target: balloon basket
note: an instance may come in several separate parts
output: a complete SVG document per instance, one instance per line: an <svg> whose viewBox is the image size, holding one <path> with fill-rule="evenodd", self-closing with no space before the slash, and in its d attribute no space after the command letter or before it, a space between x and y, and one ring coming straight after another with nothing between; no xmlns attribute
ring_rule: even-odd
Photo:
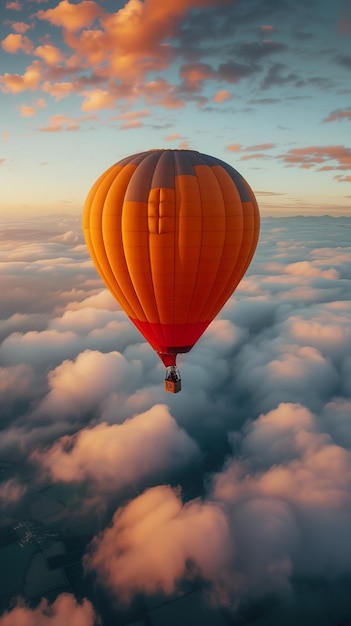
<svg viewBox="0 0 351 626"><path fill-rule="evenodd" d="M177 393L181 391L181 381L172 381L165 379L164 384L164 388L166 392L173 393Z"/></svg>
<svg viewBox="0 0 351 626"><path fill-rule="evenodd" d="M166 370L166 375L164 383L164 391L171 393L177 393L181 391L181 380L179 372L176 366L169 366Z"/></svg>

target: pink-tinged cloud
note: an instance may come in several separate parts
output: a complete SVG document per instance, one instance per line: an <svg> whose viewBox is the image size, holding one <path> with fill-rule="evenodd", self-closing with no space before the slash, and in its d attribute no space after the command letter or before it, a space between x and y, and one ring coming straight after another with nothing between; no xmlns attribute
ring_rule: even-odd
<svg viewBox="0 0 351 626"><path fill-rule="evenodd" d="M286 348L285 352L272 359L267 366L268 374L278 389L284 389L287 397L294 397L298 398L298 393L302 399L301 391L305 388L305 394L310 387L312 398L313 389L320 391L318 386L323 384L325 393L332 393L338 380L337 373L335 369L322 354L319 349L306 345L300 347L292 346Z"/></svg>
<svg viewBox="0 0 351 626"><path fill-rule="evenodd" d="M59 101L61 98L68 97L71 93L75 91L75 85L71 82L57 82L53 84L48 81L45 81L42 86L42 90L50 95L55 101Z"/></svg>
<svg viewBox="0 0 351 626"><path fill-rule="evenodd" d="M176 88L165 80L161 78L147 82L146 82L139 91L139 95L144 97L145 101L149 103L163 106L170 109L178 109L185 106L185 102L179 96L176 91Z"/></svg>
<svg viewBox="0 0 351 626"><path fill-rule="evenodd" d="M221 103L228 100L233 98L233 94L232 94L227 90L222 90L218 92L213 96L213 101L217 103Z"/></svg>
<svg viewBox="0 0 351 626"><path fill-rule="evenodd" d="M42 126L38 129L43 132L53 132L72 131L76 131L79 129L79 125L76 120L71 119L67 118L62 114L57 114L50 117L46 126L44 127Z"/></svg>
<svg viewBox="0 0 351 626"><path fill-rule="evenodd" d="M334 177L338 182L351 182L351 175L349 176L343 176L339 175Z"/></svg>
<svg viewBox="0 0 351 626"><path fill-rule="evenodd" d="M17 11L21 11L23 7L23 4L20 2L16 0L14 1L10 1L6 3L6 9L11 10Z"/></svg>
<svg viewBox="0 0 351 626"><path fill-rule="evenodd" d="M178 582L183 578L193 579L199 575L208 582L212 583L220 593L222 580L231 557L231 543L226 519L221 507L213 503L196 500L183 504L179 493L166 486L160 486L149 490L115 513L110 527L94 540L85 559L86 570L96 572L98 579L114 593L120 601L129 602L135 593L145 592L150 594L160 592L171 594L177 589Z"/></svg>
<svg viewBox="0 0 351 626"><path fill-rule="evenodd" d="M269 191L255 190L255 195L258 196L278 196L285 195L281 192Z"/></svg>
<svg viewBox="0 0 351 626"><path fill-rule="evenodd" d="M282 404L277 408L265 415L261 415L254 424L250 424L249 431L244 440L243 450L247 454L253 454L263 460L268 466L272 463L283 463L285 459L289 459L293 456L299 456L304 451L306 444L306 438L315 430L315 422L314 417L307 408L297 404Z"/></svg>
<svg viewBox="0 0 351 626"><path fill-rule="evenodd" d="M18 33L23 34L25 34L29 29L30 31L31 27L29 24L22 22L13 22L12 25L13 30Z"/></svg>
<svg viewBox="0 0 351 626"><path fill-rule="evenodd" d="M274 31L274 27L271 25L261 25L260 28L261 31L265 33L270 33Z"/></svg>
<svg viewBox="0 0 351 626"><path fill-rule="evenodd" d="M211 66L203 63L191 63L193 64L183 65L180 69L180 76L184 82L184 87L187 91L191 92L195 92L201 90L203 81L208 80L215 78L215 73Z"/></svg>
<svg viewBox="0 0 351 626"><path fill-rule="evenodd" d="M178 426L165 405L155 405L151 409L120 424L111 424L101 423L92 428L83 429L73 436L65 436L60 439L48 450L35 453L32 458L48 471L54 481L67 482L80 482L88 480L99 485L99 489L105 493L111 491L116 492L131 485L138 485L142 481L154 479L161 475L166 475L178 468L182 468L197 459L199 452L198 447L185 431Z"/></svg>
<svg viewBox="0 0 351 626"><path fill-rule="evenodd" d="M182 579L198 575L208 583L217 602L224 604L242 597L291 591L291 576L315 576L326 570L337 577L348 573L351 554L349 541L351 482L351 452L336 444L321 428L321 421L304 406L294 403L281 403L274 409L247 424L242 435L240 455L228 459L222 471L212 477L208 496L202 500L192 500L183 505L179 493L165 486L150 489L116 512L110 526L93 541L85 560L86 569L95 571L99 579L119 600L130 601L138 592L173 594ZM349 416L349 405L345 404L338 409L339 415ZM350 429L345 421L344 427L350 435ZM232 437L237 444L237 432ZM337 409L329 406L329 413Z"/></svg>
<svg viewBox="0 0 351 626"><path fill-rule="evenodd" d="M120 126L119 130L128 130L132 129L139 128L143 125L142 124L140 120L131 120L127 122L126 122Z"/></svg>
<svg viewBox="0 0 351 626"><path fill-rule="evenodd" d="M168 141L174 141L180 139L180 137L181 137L179 133L173 133L165 137L165 140Z"/></svg>
<svg viewBox="0 0 351 626"><path fill-rule="evenodd" d="M340 276L338 271L334 268L324 270L316 266L312 263L308 261L300 261L293 263L286 266L285 270L288 274L297 276L306 277L321 277L326 279L337 280Z"/></svg>
<svg viewBox="0 0 351 626"><path fill-rule="evenodd" d="M147 109L143 109L145 110L135 111L129 111L121 114L114 118L112 119L125 120L131 120L138 119L142 117L146 117L150 115L150 111Z"/></svg>
<svg viewBox="0 0 351 626"><path fill-rule="evenodd" d="M242 148L241 144L235 143L231 144L229 144L226 149L231 152L238 152L242 150Z"/></svg>
<svg viewBox="0 0 351 626"><path fill-rule="evenodd" d="M103 404L111 393L130 393L138 384L141 379L142 366L140 362L128 362L123 355L117 352L102 353L98 351L86 350L78 355L75 360L65 360L48 374L48 380L50 391L38 409L41 415L47 413L58 416L67 415L80 415L90 410L96 409ZM55 341L66 342L71 335L75 339L74 332L59 332L52 330L45 333Z"/></svg>
<svg viewBox="0 0 351 626"><path fill-rule="evenodd" d="M296 316L292 316L288 321L287 325L292 338L298 343L305 345L309 345L317 348L326 355L330 357L338 358L342 357L343 352L351 350L351 331L349 325L349 320L343 324L339 317L335 321L321 320L306 320Z"/></svg>
<svg viewBox="0 0 351 626"><path fill-rule="evenodd" d="M147 110L135 111L129 111L117 116L111 119L121 120L125 122L120 126L120 130L125 130L129 129L138 128L142 126L140 119L141 118L149 116L150 112L147 108Z"/></svg>
<svg viewBox="0 0 351 626"><path fill-rule="evenodd" d="M328 122L337 121L347 120L351 121L351 109L347 109L345 110L339 110L331 112L328 117L323 120L324 122Z"/></svg>
<svg viewBox="0 0 351 626"><path fill-rule="evenodd" d="M2 360L10 365L15 365L23 363L40 363L48 359L51 364L54 353L58 359L62 360L65 356L69 347L74 341L76 337L74 333L70 331L60 333L56 329L42 331L14 332L7 336L0 346L0 352Z"/></svg>
<svg viewBox="0 0 351 626"><path fill-rule="evenodd" d="M10 53L15 54L21 51L27 54L31 53L33 49L33 45L30 39L22 34L17 34L11 33L6 37L2 40L1 45L4 51Z"/></svg>
<svg viewBox="0 0 351 626"><path fill-rule="evenodd" d="M81 107L81 111L89 111L105 109L111 109L114 107L116 96L113 92L101 88L97 88L89 91L83 91L82 94L84 97Z"/></svg>
<svg viewBox="0 0 351 626"><path fill-rule="evenodd" d="M47 105L45 99L43 98L36 98L34 101L34 107L37 109L42 109L46 108Z"/></svg>
<svg viewBox="0 0 351 626"><path fill-rule="evenodd" d="M27 487L23 484L19 482L17 478L12 478L0 482L0 509L6 509L10 505L17 504L27 492Z"/></svg>
<svg viewBox="0 0 351 626"><path fill-rule="evenodd" d="M292 572L296 576L314 576L317 572L326 571L336 576L348 572L351 555L351 547L348 541L350 520L351 453L333 442L327 434L320 431L320 421L303 406L294 404L280 404L277 408L262 416L250 425L243 443L243 453L249 456L250 463L233 459L223 471L215 477L212 497L217 498L228 511L228 519L235 534L238 562L242 564L242 572L246 586L254 592L273 590L279 585L289 587ZM250 472L250 465L256 461L261 469Z"/></svg>
<svg viewBox="0 0 351 626"><path fill-rule="evenodd" d="M55 65L60 63L63 59L62 53L57 47L50 44L45 44L40 46L39 46L34 50L34 54L42 58L44 62L48 65Z"/></svg>
<svg viewBox="0 0 351 626"><path fill-rule="evenodd" d="M265 143L261 144L258 144L250 146L245 147L245 151L260 151L269 150L275 147L275 144L273 143Z"/></svg>
<svg viewBox="0 0 351 626"><path fill-rule="evenodd" d="M31 117L35 115L35 110L33 106L22 104L24 105L18 105L16 106L17 110L19 110L21 117L26 118Z"/></svg>
<svg viewBox="0 0 351 626"><path fill-rule="evenodd" d="M16 94L26 90L37 90L41 81L41 67L39 62L35 61L26 69L23 75L6 73L0 77L0 85L3 92Z"/></svg>
<svg viewBox="0 0 351 626"><path fill-rule="evenodd" d="M351 149L350 149L340 145L338 146L314 146L303 148L290 149L286 154L280 155L277 158L281 160L288 165L299 165L300 167L307 168L317 164L322 164L328 161L337 161L336 169L343 170L351 169Z"/></svg>
<svg viewBox="0 0 351 626"><path fill-rule="evenodd" d="M271 143L263 143L245 147L246 148L242 148L241 147L242 151L249 152L250 154L241 156L241 161L246 161L254 159L258 159L267 158L267 155L263 154L262 151L266 151L271 149L275 147L275 144Z"/></svg>
<svg viewBox="0 0 351 626"><path fill-rule="evenodd" d="M84 0L76 4L72 4L67 0L62 0L55 8L38 11L36 15L40 20L44 20L55 26L62 28L73 33L91 25L95 20L99 16L103 13L103 9L96 3L91 0Z"/></svg>
<svg viewBox="0 0 351 626"><path fill-rule="evenodd" d="M25 604L21 599L17 601L15 607L7 611L0 616L0 626L60 626L63 624L66 626L94 626L96 616L92 605L87 599L83 599L82 602L78 602L72 594L65 593L58 596L55 601L50 605L46 599L41 600L40 604L35 608L31 608Z"/></svg>
<svg viewBox="0 0 351 626"><path fill-rule="evenodd" d="M242 161L246 161L256 159L263 159L267 158L267 155L262 153L255 153L251 154L242 156L240 160Z"/></svg>
<svg viewBox="0 0 351 626"><path fill-rule="evenodd" d="M198 6L212 6L214 0L184 0L162 4L153 0L129 0L124 7L111 14L104 12L101 8L95 16L94 2L83 2L76 6L64 1L55 9L39 12L39 16L63 28L65 42L74 52L75 57L80 59L84 66L88 68L94 67L101 76L114 81L117 79L140 90L145 83L146 74L166 69L177 53L166 40L174 36L181 21L189 10ZM90 29L78 19L72 21L71 16L72 10L79 18L87 13L91 18L98 17L99 26ZM189 79L194 86L195 79L193 75Z"/></svg>

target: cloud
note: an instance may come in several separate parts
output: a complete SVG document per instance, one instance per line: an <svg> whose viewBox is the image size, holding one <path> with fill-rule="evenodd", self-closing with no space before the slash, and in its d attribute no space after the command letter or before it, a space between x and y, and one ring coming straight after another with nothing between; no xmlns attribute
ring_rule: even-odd
<svg viewBox="0 0 351 626"><path fill-rule="evenodd" d="M34 50L34 54L42 58L44 62L48 65L54 65L58 64L62 61L63 57L62 53L59 48L50 44L46 44L39 46Z"/></svg>
<svg viewBox="0 0 351 626"><path fill-rule="evenodd" d="M120 601L129 602L134 595L141 592L152 595L161 592L170 596L177 591L181 580L198 577L208 584L213 600L223 606L235 606L241 598L260 597L266 594L278 594L283 599L288 593L290 610L293 591L292 579L297 576L314 576L327 569L333 576L348 575L351 552L346 548L350 518L350 493L351 453L333 442L326 434L320 431L316 417L302 405L285 403L248 424L243 438L239 456L229 459L223 469L212 477L207 497L182 503L180 493L164 485L149 489L116 512L109 527L95 538L85 559L86 569L95 571L101 584L108 588Z"/></svg>
<svg viewBox="0 0 351 626"><path fill-rule="evenodd" d="M259 61L263 58L272 54L277 54L281 55L285 51L287 50L287 46L285 44L271 40L266 40L259 42L246 42L238 46L237 50L238 54L252 63ZM284 66L281 64L282 68Z"/></svg>
<svg viewBox="0 0 351 626"><path fill-rule="evenodd" d="M116 304L96 274L82 242L79 217L59 215L54 217L10 219L1 233L0 262L3 318L0 322L0 402L2 409L1 456L18 460L2 478L3 505L17 511L45 484L46 494L63 493L71 524L78 512L84 512L84 528L98 532L93 503L104 511L101 530L86 561L117 599L132 599L140 593L181 593L196 586L196 594L189 594L196 620L199 594L211 591L211 600L226 606L238 606L241 615L259 607L262 617L274 625L285 623L293 610L303 624L308 601L316 624L327 593L341 594L350 574L351 554L349 550L351 445L350 395L351 250L349 241L350 219L345 217L264 218L257 253L243 282L192 351L179 359L183 388L176 396L163 393L163 365ZM165 505L165 516L157 517L156 494ZM344 620L350 618L349 592L347 587ZM114 615L113 600L105 594L106 604ZM183 496L168 485L181 485ZM125 500L148 488L130 503ZM21 497L20 484L29 486ZM196 581L189 588L181 580ZM240 154L253 154L243 146Z"/></svg>
<svg viewBox="0 0 351 626"><path fill-rule="evenodd" d="M139 118L146 117L150 116L150 112L147 108L143 110L137 111L128 111L121 114L113 118L114 119L121 120L132 121L136 119L139 120Z"/></svg>
<svg viewBox="0 0 351 626"><path fill-rule="evenodd" d="M84 99L81 106L81 111L90 111L104 109L113 109L116 97L117 96L113 92L106 89L96 88L91 90L82 92Z"/></svg>
<svg viewBox="0 0 351 626"><path fill-rule="evenodd" d="M20 112L21 116L25 118L27 117L31 117L35 115L35 111L34 107L28 105L22 104L24 105L17 105L16 107Z"/></svg>
<svg viewBox="0 0 351 626"><path fill-rule="evenodd" d="M248 160L258 158L263 158L267 157L260 152L272 149L275 147L275 144L267 142L267 143L253 145L244 147L242 144L235 143L233 144L229 144L226 149L231 152L249 152L249 155L243 155L240 160L245 161L243 160Z"/></svg>
<svg viewBox="0 0 351 626"><path fill-rule="evenodd" d="M84 0L77 5L72 4L67 0L61 0L55 8L38 11L36 15L40 20L44 20L55 26L62 28L73 33L91 25L98 16L102 14L103 10L99 5L91 0Z"/></svg>
<svg viewBox="0 0 351 626"><path fill-rule="evenodd" d="M339 121L346 120L350 120L351 122L351 109L347 109L345 110L337 110L330 113L328 117L323 120L325 122Z"/></svg>
<svg viewBox="0 0 351 626"><path fill-rule="evenodd" d="M111 352L104 354L98 351L86 350L78 354L74 361L66 359L48 374L49 393L43 400L38 409L40 413L60 416L65 415L78 415L92 409L102 403L110 393L114 392L128 394L141 382L141 363L137 361L130 362L126 360L124 356L118 352ZM67 347L63 342L64 336L70 344L72 332L58 333L54 331L47 331L47 338L52 333L57 346L61 345L62 353L67 353ZM50 351L46 338L43 337L43 345Z"/></svg>
<svg viewBox="0 0 351 626"><path fill-rule="evenodd" d="M37 381L36 380L35 374L31 366L22 363L11 367L0 367L0 393L3 411L3 417L18 403L20 403L27 399L34 398L37 392L33 391L33 387Z"/></svg>
<svg viewBox="0 0 351 626"><path fill-rule="evenodd" d="M20 2L16 0L14 1L7 1L6 4L6 9L11 10L18 11L22 10L23 4Z"/></svg>
<svg viewBox="0 0 351 626"><path fill-rule="evenodd" d="M326 567L335 575L346 573L349 567L350 550L343 551L350 512L349 505L350 491L348 482L351 469L351 457L350 452L334 444L329 436L320 431L317 418L301 405L291 404L282 404L250 425L243 441L243 451L250 459L249 464L261 464L261 469L251 470L235 460L229 462L229 467L214 478L214 494L223 503L227 503L231 515L246 502L261 499L262 507L269 516L272 504L280 502L286 511L282 530L286 535L283 550L286 559L297 575L314 575ZM250 539L262 528L262 519L250 515L246 520L245 527ZM281 540L274 532L271 536L274 544ZM269 559L275 558L271 545ZM239 549L246 544L238 543ZM285 576L290 577L287 569Z"/></svg>
<svg viewBox="0 0 351 626"><path fill-rule="evenodd" d="M120 601L127 602L138 592L172 594L177 588L177 583L183 578L192 579L199 576L212 583L220 588L223 571L229 560L228 548L230 541L226 519L220 507L213 503L205 503L199 500L195 500L183 505L179 493L166 486L161 486L148 490L115 513L111 524L91 545L90 552L85 559L85 567L96 572L99 580L115 594Z"/></svg>
<svg viewBox="0 0 351 626"><path fill-rule="evenodd" d="M75 92L82 99L81 110L90 111L115 108L117 102L130 102L142 97L147 104L156 104L169 108L179 108L184 105L181 94L194 98L194 93L202 91L204 81L211 79L235 82L257 70L253 65L231 62L223 64L216 71L202 61L193 61L184 65L180 71L181 85L168 84L164 77L147 78L166 69L182 55L176 42L185 19L197 8L218 10L218 5L212 0L181 0L167 5L167 11L151 0L143 3L139 0L129 0L120 10L110 13L92 0L85 0L77 4L72 4L67 0L63 0L54 7L40 10L32 15L32 19L44 21L57 28L62 29L65 51L58 49L50 40L38 41L39 45L30 50L27 38L21 31L7 36L4 45L9 53L23 49L41 58L37 61L38 81L35 86L56 98ZM2 89L8 93L15 93L34 88L28 77L29 68L22 74L5 74L1 77ZM279 45L272 42L262 42L260 56L272 50ZM232 96L223 88L214 97L222 102ZM202 96L199 105L208 100ZM221 0L220 4L226 5L226 0Z"/></svg>
<svg viewBox="0 0 351 626"><path fill-rule="evenodd" d="M233 98L233 95L227 90L219 90L213 97L213 101L217 103L221 103L227 100L229 100Z"/></svg>
<svg viewBox="0 0 351 626"><path fill-rule="evenodd" d="M19 502L27 491L27 487L19 482L17 478L10 478L10 479L0 482L0 509L5 510L10 506Z"/></svg>
<svg viewBox="0 0 351 626"><path fill-rule="evenodd" d="M215 73L211 66L207 64L201 63L191 63L193 64L182 65L179 71L184 84L183 88L184 91L192 93L201 90L203 81L212 79L215 77Z"/></svg>
<svg viewBox="0 0 351 626"><path fill-rule="evenodd" d="M6 37L2 40L1 45L4 51L10 53L14 54L21 51L27 54L32 53L33 45L30 39L22 34L15 34L11 33Z"/></svg>
<svg viewBox="0 0 351 626"><path fill-rule="evenodd" d="M331 167L337 170L346 170L351 169L351 150L343 146L339 145L337 146L311 146L303 148L292 148L285 154L279 155L277 158L288 165L297 165L302 168L309 168L317 165L319 166L330 161L337 163Z"/></svg>
<svg viewBox="0 0 351 626"><path fill-rule="evenodd" d="M33 459L49 472L54 481L69 482L77 482L88 481L98 486L102 494L111 490L116 493L124 488L159 479L160 475L169 476L176 469L182 468L197 459L200 451L194 441L179 427L171 416L167 407L163 405L156 405L151 409L120 424L111 424L101 423L91 428L83 429L73 436L62 437L48 449L34 454Z"/></svg>
<svg viewBox="0 0 351 626"><path fill-rule="evenodd" d="M180 134L178 133L173 133L164 138L167 141L174 141L181 138Z"/></svg>
<svg viewBox="0 0 351 626"><path fill-rule="evenodd" d="M265 33L269 32L269 33L274 31L275 30L273 26L271 25L264 25L260 26L261 31Z"/></svg>
<svg viewBox="0 0 351 626"><path fill-rule="evenodd" d="M61 98L69 96L75 89L74 83L68 81L56 82L53 84L48 81L45 81L42 86L43 92L48 93L55 101L59 101Z"/></svg>
<svg viewBox="0 0 351 626"><path fill-rule="evenodd" d="M0 77L0 84L2 84L4 92L15 94L27 90L33 91L37 90L41 80L41 68L39 62L34 61L31 65L27 67L23 75L6 73Z"/></svg>
<svg viewBox="0 0 351 626"><path fill-rule="evenodd" d="M212 5L208 0L185 0L167 5L167 11L163 9L152 0L143 3L138 0L130 0L115 13L109 14L94 2L86 0L77 5L73 5L64 0L54 8L37 12L37 17L63 29L65 42L74 52L75 57L79 59L85 68L93 66L107 79L116 77L125 84L132 84L140 89L141 82L148 73L166 68L175 55L175 50L166 41L176 33L179 25L189 10L194 7ZM106 97L110 89L106 88L92 94L84 93L83 111L101 108L111 108L118 93L114 93L113 103ZM97 19L98 24L91 28Z"/></svg>
<svg viewBox="0 0 351 626"><path fill-rule="evenodd" d="M69 118L62 114L58 114L51 116L48 122L46 127L40 127L39 130L46 132L52 132L73 131L77 131L79 128L77 121Z"/></svg>
<svg viewBox="0 0 351 626"><path fill-rule="evenodd" d="M292 84L290 85L296 84L300 76L293 72L286 73L288 66L283 63L278 62L272 65L268 70L264 79L261 84L261 89L264 90L269 89L275 86L282 86Z"/></svg>
<svg viewBox="0 0 351 626"><path fill-rule="evenodd" d="M226 149L231 152L237 152L241 151L242 147L241 144L235 143L231 144L229 144Z"/></svg>
<svg viewBox="0 0 351 626"><path fill-rule="evenodd" d="M16 606L0 616L0 626L40 626L55 626L63 623L67 626L94 626L96 616L93 608L91 604L86 598L81 603L76 600L72 594L65 593L58 596L55 601L51 604L44 598L36 608L30 608L21 600L17 601Z"/></svg>
<svg viewBox="0 0 351 626"><path fill-rule="evenodd" d="M27 32L27 31L31 29L31 25L24 22L12 22L12 29L18 33L23 34Z"/></svg>

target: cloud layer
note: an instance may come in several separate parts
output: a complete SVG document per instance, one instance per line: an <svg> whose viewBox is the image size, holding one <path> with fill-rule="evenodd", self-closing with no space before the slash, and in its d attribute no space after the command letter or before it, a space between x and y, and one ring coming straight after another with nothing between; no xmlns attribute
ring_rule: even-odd
<svg viewBox="0 0 351 626"><path fill-rule="evenodd" d="M30 220L19 228L15 222L5 231L0 256L2 277L17 289L5 289L0 333L1 457L0 507L3 515L23 519L24 511L33 511L33 493L75 493L73 500L62 494L71 527L89 526L89 539L81 554L86 573L95 578L112 614L115 600L129 610L143 594L148 612L149 603L182 597L186 590L203 594L202 601L239 613L261 601L263 614L275 625L285 619L274 617L267 598L274 598L284 612L293 606L302 624L305 610L298 589L303 580L310 595L313 584L335 585L342 597L334 619L350 619L341 590L351 575L351 556L348 537L351 520L350 322L351 306L349 219L343 218L263 219L261 240L250 270L230 301L193 350L179 361L184 388L176 397L163 392L163 365L100 283L87 256L75 219L58 217L41 224ZM36 620L48 625L69 607L73 615L88 622L99 612L88 592L82 606L71 596L59 596L50 612L43 604L34 609L18 605L0 620ZM63 547L67 544L67 520L62 518L57 527ZM324 599L319 595L310 600L315 618ZM96 511L102 512L98 529Z"/></svg>

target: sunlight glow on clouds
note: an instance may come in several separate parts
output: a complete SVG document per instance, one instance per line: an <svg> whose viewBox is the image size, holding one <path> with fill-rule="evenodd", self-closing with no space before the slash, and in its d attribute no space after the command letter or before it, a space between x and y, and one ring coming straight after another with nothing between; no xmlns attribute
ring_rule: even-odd
<svg viewBox="0 0 351 626"><path fill-rule="evenodd" d="M166 474L195 460L199 451L194 441L179 427L171 416L166 406L156 405L151 409L120 424L109 425L105 423L101 423L92 428L82 430L75 436L67 436L60 439L49 449L35 454L33 458L49 471L54 481L75 482L87 480L97 483L102 493L111 490L116 492L122 488L137 484L166 472Z"/></svg>
<svg viewBox="0 0 351 626"><path fill-rule="evenodd" d="M159 486L145 492L125 507L116 512L109 528L92 543L91 550L85 560L85 565L89 570L94 569L109 588L125 602L129 602L134 593L142 591L152 594L158 591L171 594L175 591L177 583L184 576L192 577L199 574L207 580L214 580L219 585L223 574L223 570L229 559L230 540L226 520L221 508L212 503L193 501L183 505L179 495L169 487Z"/></svg>
<svg viewBox="0 0 351 626"><path fill-rule="evenodd" d="M23 603L19 602L14 608L0 616L0 626L57 626L63 623L67 626L94 626L95 618L95 614L92 605L88 600L84 599L82 603L78 603L76 599L70 594L65 594L58 596L54 603L50 604L46 600L42 600L40 604L35 609L31 609Z"/></svg>

